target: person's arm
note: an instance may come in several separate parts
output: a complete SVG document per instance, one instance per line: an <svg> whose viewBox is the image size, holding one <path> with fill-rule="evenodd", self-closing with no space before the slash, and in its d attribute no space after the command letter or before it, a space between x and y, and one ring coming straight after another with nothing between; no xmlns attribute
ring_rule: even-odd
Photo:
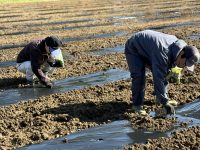
<svg viewBox="0 0 200 150"><path fill-rule="evenodd" d="M153 76L154 88L156 96L157 101L165 105L168 101L169 99L167 94L168 92L168 82L166 78L166 77L168 73L168 57L163 53L158 53L153 55L152 64L152 72Z"/></svg>
<svg viewBox="0 0 200 150"><path fill-rule="evenodd" d="M33 72L37 77L42 84L48 87L51 86L51 83L50 83L48 78L46 77L41 69L41 64L43 60L43 58L41 54L39 49L32 47L31 50L30 58L32 70Z"/></svg>

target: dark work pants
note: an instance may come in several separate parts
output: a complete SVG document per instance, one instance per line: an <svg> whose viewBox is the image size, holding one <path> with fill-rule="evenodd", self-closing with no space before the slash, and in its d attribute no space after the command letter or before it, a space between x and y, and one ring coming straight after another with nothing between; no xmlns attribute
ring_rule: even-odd
<svg viewBox="0 0 200 150"><path fill-rule="evenodd" d="M128 41L127 42L125 46L125 54L129 69L132 80L132 88L131 86L132 93L132 97L133 105L138 106L142 105L144 100L145 88L145 64L144 62L135 49L129 46Z"/></svg>

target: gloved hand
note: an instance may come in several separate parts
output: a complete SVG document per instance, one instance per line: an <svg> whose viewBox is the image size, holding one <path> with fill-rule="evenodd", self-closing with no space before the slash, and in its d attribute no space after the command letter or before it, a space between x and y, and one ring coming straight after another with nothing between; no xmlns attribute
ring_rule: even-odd
<svg viewBox="0 0 200 150"><path fill-rule="evenodd" d="M167 114L171 115L175 115L175 110L173 105L172 107L172 105L168 103L164 105L164 108L166 112L166 115L169 115Z"/></svg>
<svg viewBox="0 0 200 150"><path fill-rule="evenodd" d="M48 65L49 64L52 68L56 62L56 60L50 55L47 61Z"/></svg>
<svg viewBox="0 0 200 150"><path fill-rule="evenodd" d="M53 87L53 83L49 81L49 82L46 83L46 87L48 88L52 88Z"/></svg>
<svg viewBox="0 0 200 150"><path fill-rule="evenodd" d="M47 61L53 63L55 62L55 58L50 55Z"/></svg>
<svg viewBox="0 0 200 150"><path fill-rule="evenodd" d="M179 84L180 83L181 75L182 68L180 68L176 66L177 67L172 68L169 73L166 77L167 80L171 83L178 83Z"/></svg>

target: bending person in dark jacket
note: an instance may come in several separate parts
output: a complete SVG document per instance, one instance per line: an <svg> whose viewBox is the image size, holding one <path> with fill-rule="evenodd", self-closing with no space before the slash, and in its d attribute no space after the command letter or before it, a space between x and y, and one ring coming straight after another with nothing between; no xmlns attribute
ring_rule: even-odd
<svg viewBox="0 0 200 150"><path fill-rule="evenodd" d="M146 30L137 33L132 36L126 43L125 48L125 53L132 80L132 92L133 110L142 114L146 114L145 110L142 109L142 105L144 100L145 86L145 67L149 67L152 72L153 78L154 87L154 91L156 95L156 101L162 104L166 110L167 114L171 114L175 113L174 108L169 102L169 99L167 93L168 80L166 78L172 68L177 67L182 68L187 67L188 70L193 71L194 69L194 64L199 61L200 56L199 52L197 48L193 46L188 46L184 41L179 39L175 36L162 33L150 30Z"/></svg>
<svg viewBox="0 0 200 150"><path fill-rule="evenodd" d="M26 78L28 83L32 83L35 76L39 79L40 83L44 85L49 88L53 86L47 75L47 73L52 73L54 69L54 67L63 67L64 65L63 57L61 52L60 47L62 44L61 40L54 36L49 36L44 39L40 40L34 41L26 45L20 52L17 57L17 69L25 74L26 74Z"/></svg>

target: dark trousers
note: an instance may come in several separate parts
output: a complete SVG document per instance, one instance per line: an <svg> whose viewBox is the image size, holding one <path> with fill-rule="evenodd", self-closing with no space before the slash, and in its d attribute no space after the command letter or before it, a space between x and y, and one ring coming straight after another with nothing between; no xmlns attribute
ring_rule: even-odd
<svg viewBox="0 0 200 150"><path fill-rule="evenodd" d="M142 105L144 100L145 88L145 63L143 59L137 52L137 51L134 47L130 46L130 44L128 40L125 46L125 54L129 69L132 80L132 84L131 88L132 92L132 97L133 105L138 106Z"/></svg>

